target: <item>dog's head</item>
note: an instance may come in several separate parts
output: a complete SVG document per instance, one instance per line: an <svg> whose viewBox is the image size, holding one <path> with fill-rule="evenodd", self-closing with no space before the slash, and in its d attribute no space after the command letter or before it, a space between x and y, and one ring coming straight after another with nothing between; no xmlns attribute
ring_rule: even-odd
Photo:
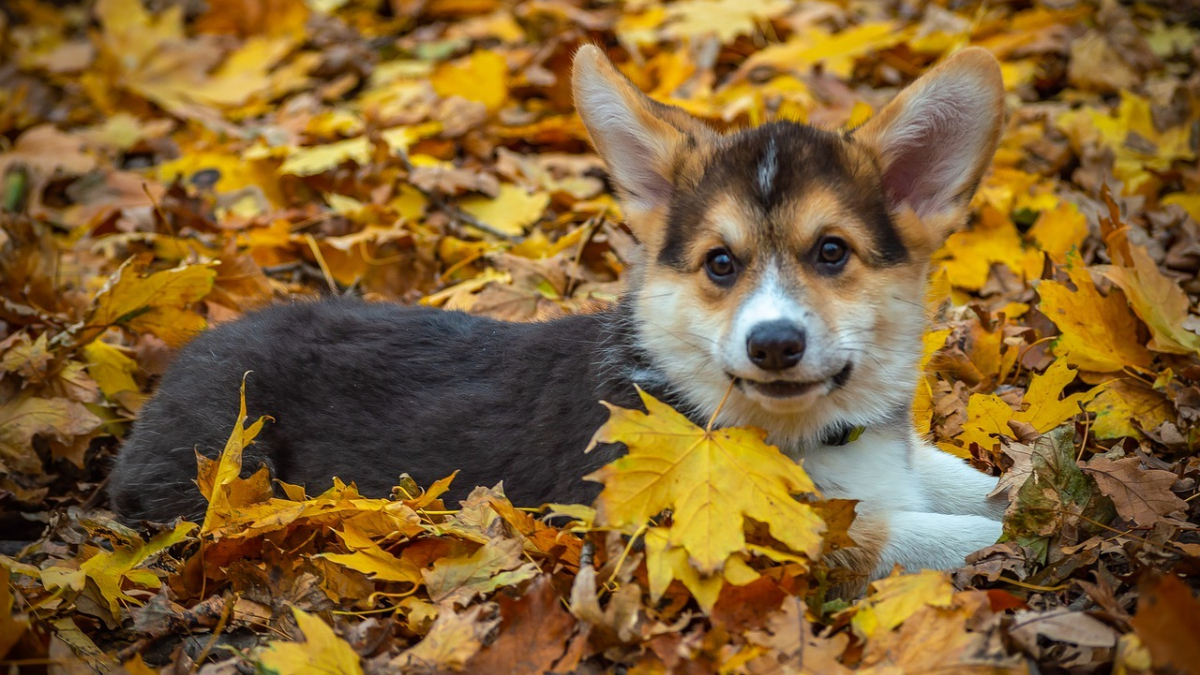
<svg viewBox="0 0 1200 675"><path fill-rule="evenodd" d="M619 191L627 223L642 245L644 259L631 270L630 291L638 339L675 389L699 413L710 414L734 384L720 417L722 424L754 424L770 431L776 443L808 442L836 425L867 425L905 413L911 403L924 320L924 289L931 254L965 218L968 204L996 148L1004 118L1002 78L994 57L979 48L961 51L916 81L863 126L850 133L834 133L791 122L776 122L730 134L718 134L682 110L652 101L616 70L598 48L585 45L575 57L573 83L577 108Z"/></svg>

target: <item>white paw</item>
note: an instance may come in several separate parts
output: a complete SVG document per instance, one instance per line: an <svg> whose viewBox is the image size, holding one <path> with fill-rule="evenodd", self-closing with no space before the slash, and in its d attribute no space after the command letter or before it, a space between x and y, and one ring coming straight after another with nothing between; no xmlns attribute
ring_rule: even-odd
<svg viewBox="0 0 1200 675"><path fill-rule="evenodd" d="M994 544L1002 534L1002 522L981 516L910 512L892 512L888 519L888 540L882 551L880 563L876 570L876 575L887 575L896 563L910 571L925 569L951 569L963 565L966 556L975 551Z"/></svg>

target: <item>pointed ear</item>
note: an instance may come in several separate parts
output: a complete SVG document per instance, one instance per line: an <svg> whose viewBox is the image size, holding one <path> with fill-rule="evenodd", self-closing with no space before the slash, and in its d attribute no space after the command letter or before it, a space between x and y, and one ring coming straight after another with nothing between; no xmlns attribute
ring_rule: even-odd
<svg viewBox="0 0 1200 675"><path fill-rule="evenodd" d="M910 208L938 241L962 224L970 200L992 159L1002 132L1004 117L1004 92L999 65L990 53L980 48L968 48L957 53L928 72L903 91L862 127L854 132L854 137L876 152L883 174L883 184L889 208L896 214Z"/></svg>
<svg viewBox="0 0 1200 675"><path fill-rule="evenodd" d="M670 201L682 162L681 154L696 148L700 142L713 138L715 134L700 121L680 109L655 102L644 94L609 61L596 45L583 45L574 56L572 82L575 105L599 154L606 163L620 194L627 219L639 238L643 237L637 225L655 215L664 215Z"/></svg>

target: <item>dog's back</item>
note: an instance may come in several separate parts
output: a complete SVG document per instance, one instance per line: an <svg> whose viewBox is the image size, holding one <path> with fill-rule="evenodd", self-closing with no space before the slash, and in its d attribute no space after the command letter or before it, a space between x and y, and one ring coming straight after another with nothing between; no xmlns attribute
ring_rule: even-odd
<svg viewBox="0 0 1200 675"><path fill-rule="evenodd" d="M328 487L333 476L355 482L365 495L386 496L404 471L426 485L459 469L458 490L505 480L509 495L516 503L536 505L546 501L588 501L599 487L579 480L586 472L611 460L611 451L586 456L581 452L606 415L599 399L631 404L631 387L613 375L624 366L609 361L623 352L601 345L621 340L611 314L575 317L550 324L513 324L452 312L343 299L278 306L210 330L185 347L166 375L154 399L147 404L114 469L109 490L115 510L127 519L168 520L180 514L201 514L205 503L196 485L196 450L212 458L220 454L237 415L239 384L247 371L247 410L252 419L265 414L272 418L245 454L243 468L248 473L265 464L279 480L303 485L314 495Z"/></svg>

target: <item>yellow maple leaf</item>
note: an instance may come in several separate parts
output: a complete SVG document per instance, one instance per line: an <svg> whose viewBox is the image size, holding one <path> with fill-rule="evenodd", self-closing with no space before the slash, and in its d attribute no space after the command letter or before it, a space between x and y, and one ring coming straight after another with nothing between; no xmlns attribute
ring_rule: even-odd
<svg viewBox="0 0 1200 675"><path fill-rule="evenodd" d="M732 42L737 36L753 34L764 20L785 14L794 7L788 0L681 0L666 7L664 35L673 38L694 38L714 35L723 43Z"/></svg>
<svg viewBox="0 0 1200 675"><path fill-rule="evenodd" d="M1041 212L1027 234L1044 251L1049 254L1055 262L1064 263L1069 253L1074 249L1078 249L1087 237L1089 232L1086 218L1072 202L1061 201L1052 209Z"/></svg>
<svg viewBox="0 0 1200 675"><path fill-rule="evenodd" d="M1139 429L1154 430L1162 423L1176 420L1175 408L1164 394L1141 384L1132 378L1114 380L1086 407L1097 415L1090 431L1098 440L1104 440L1125 437L1140 437Z"/></svg>
<svg viewBox="0 0 1200 675"><path fill-rule="evenodd" d="M495 229L511 236L518 236L524 233L525 229L539 219L550 202L549 194L542 192L529 193L524 189L512 184L501 184L499 194L493 199L482 196L474 196L461 199L459 203L462 210Z"/></svg>
<svg viewBox="0 0 1200 675"><path fill-rule="evenodd" d="M736 586L747 585L761 576L747 564L743 556L735 553L728 558L720 572L707 575L701 573L691 564L687 550L683 547L671 545L669 528L651 527L645 533L646 564L648 583L651 600L655 602L662 597L672 580L679 580L692 594L703 611L710 612L719 597L721 589L726 583Z"/></svg>
<svg viewBox="0 0 1200 675"><path fill-rule="evenodd" d="M933 411L932 386L928 376L923 376L918 379L913 408L913 414L918 434L928 434L931 428ZM918 369L922 373L926 373L929 364L933 357L945 344L946 340L951 333L951 329L943 329L927 332L923 338L923 354Z"/></svg>
<svg viewBox="0 0 1200 675"><path fill-rule="evenodd" d="M122 590L122 585L127 582L156 589L162 584L154 573L137 568L151 557L184 540L196 527L195 523L179 522L173 530L161 532L146 544L134 534L132 541L114 544L113 551L100 550L76 569L53 566L39 571L43 582L48 589L67 588L83 591L85 580L91 580L101 595L113 617L121 617L121 602L140 604L139 600L125 594Z"/></svg>
<svg viewBox="0 0 1200 675"><path fill-rule="evenodd" d="M93 309L78 339L85 344L112 326L119 325L135 332L150 332L174 347L179 347L206 326L205 319L187 308L208 294L216 277L216 271L213 264L189 265L141 276L145 264L137 258L131 258L120 266L96 295Z"/></svg>
<svg viewBox="0 0 1200 675"><path fill-rule="evenodd" d="M120 105L110 91L114 88L123 88L157 104L171 113L184 118L201 119L218 126L227 124L214 112L197 103L191 93L205 85L210 70L221 59L222 50L216 41L201 37L191 40L185 33L183 7L170 7L156 15L151 15L139 0L98 0L94 11L101 27L97 42L104 57L95 70L84 74L81 84L104 107L115 113Z"/></svg>
<svg viewBox="0 0 1200 675"><path fill-rule="evenodd" d="M1160 203L1164 206L1174 204L1178 205L1186 211L1196 222L1200 223L1200 194L1181 192L1176 192L1167 195L1162 198Z"/></svg>
<svg viewBox="0 0 1200 675"><path fill-rule="evenodd" d="M238 484L256 480L261 485L265 476L265 468L253 477L244 480L240 478L243 452L261 430L267 417L261 417L249 426L245 426L247 411L245 396L245 377L243 377L239 395L240 402L238 415L234 427L217 463L216 469L211 480L211 487L206 490L206 481L201 480L201 488L209 502L201 529L201 533L209 533L222 526L234 509L241 505L237 499L231 500L231 493L236 489ZM262 494L261 486L251 490L256 496ZM269 496L269 484L267 486Z"/></svg>
<svg viewBox="0 0 1200 675"><path fill-rule="evenodd" d="M812 559L819 555L824 524L810 506L799 501L792 495L815 493L815 487L801 466L764 442L766 432L751 428L735 428L707 431L694 425L686 417L643 391L638 391L648 413L607 405L611 417L596 433L589 448L599 443L625 443L629 453L585 478L606 484L597 501L598 522L607 526L639 528L663 510L673 509L673 523L669 531L669 543L683 548L702 575L719 571L732 554L745 551L744 520L747 516L767 525L773 538Z"/></svg>
<svg viewBox="0 0 1200 675"><path fill-rule="evenodd" d="M430 82L438 95L445 98L457 96L484 104L488 111L497 111L508 99L508 67L504 56L494 51L478 50L459 63L440 63L430 78Z"/></svg>
<svg viewBox="0 0 1200 675"><path fill-rule="evenodd" d="M1120 93L1121 99L1114 115L1101 108L1085 107L1060 114L1054 122L1071 141L1077 152L1089 147L1100 147L1113 154L1113 175L1124 183L1125 194L1141 194L1153 200L1162 181L1152 172L1168 171L1175 160L1195 160L1195 152L1191 146L1191 125L1183 124L1160 131L1154 123L1151 101L1123 89Z"/></svg>
<svg viewBox="0 0 1200 675"><path fill-rule="evenodd" d="M253 98L274 98L309 85L307 73L320 63L320 56L314 53L301 54L284 65L279 64L304 37L302 33L278 37L256 36L250 38L228 56L222 64L203 83L189 90L189 98L216 107L231 108L244 105Z"/></svg>
<svg viewBox="0 0 1200 675"><path fill-rule="evenodd" d="M1027 249L1019 233L1006 213L990 204L984 204L980 211L980 220L974 227L951 234L935 257L941 264L953 287L978 291L986 283L993 263L1002 263L1019 276L1026 277L1031 268L1040 270L1041 255L1036 251Z"/></svg>
<svg viewBox="0 0 1200 675"><path fill-rule="evenodd" d="M217 150L195 148L185 152L176 159L158 165L155 169L158 180L168 183L178 178L186 180L203 171L215 171L218 177L212 188L218 193L229 193L253 186L261 190L262 195L273 207L281 207L288 203L281 190L276 172L280 161L269 157L252 159L233 149Z"/></svg>
<svg viewBox="0 0 1200 675"><path fill-rule="evenodd" d="M421 573L419 568L410 561L396 557L384 550L367 536L354 527L346 525L337 534L352 552L343 554L333 553L326 553L318 555L342 566L367 574L376 579L411 584L415 586L421 584Z"/></svg>
<svg viewBox="0 0 1200 675"><path fill-rule="evenodd" d="M1060 399L1064 388L1075 379L1077 371L1068 367L1066 360L1060 359L1052 363L1045 373L1033 376L1023 399L1024 408L1016 412L1002 398L992 394L972 394L967 407L968 421L963 424L963 432L957 437L966 449L973 442L986 449L992 448L996 442L995 437L999 435L1013 436L1007 422L1014 420L1030 424L1039 432L1046 432L1060 425L1081 412L1080 406L1094 400L1104 389L1103 385Z"/></svg>
<svg viewBox="0 0 1200 675"><path fill-rule="evenodd" d="M1028 422L1040 432L1049 431L1080 412L1080 404L1088 402L1099 393L1100 388L1095 388L1088 392L1075 394L1059 399L1065 387L1075 379L1076 371L1069 368L1063 360L1053 362L1043 374L1033 376L1023 400L1027 407L1015 417L1020 421Z"/></svg>
<svg viewBox="0 0 1200 675"><path fill-rule="evenodd" d="M1066 268L1066 273L1076 290L1061 282L1050 280L1035 281L1040 300L1038 307L1058 328L1061 334L1053 344L1053 353L1066 359L1068 363L1086 370L1102 372L1119 372L1130 366L1144 369L1149 367L1152 357L1138 339L1140 322L1130 310L1123 293L1115 288L1105 297L1097 289L1088 270L1077 258L1073 257Z"/></svg>
<svg viewBox="0 0 1200 675"><path fill-rule="evenodd" d="M108 398L113 399L122 392L137 392L139 388L132 375L137 369L137 363L120 349L101 341L97 340L84 346L82 351L87 363L88 374L96 381L102 391Z"/></svg>
<svg viewBox="0 0 1200 675"><path fill-rule="evenodd" d="M862 637L870 639L880 632L887 632L898 626L920 609L927 606L947 607L953 602L954 588L943 571L926 570L915 574L894 575L872 583L873 594L858 603L856 612L851 621L851 626Z"/></svg>
<svg viewBox="0 0 1200 675"><path fill-rule="evenodd" d="M1104 275L1123 290L1133 310L1151 331L1151 339L1146 346L1153 351L1177 354L1200 354L1200 337L1183 326L1189 317L1190 305L1187 296L1175 281L1163 275L1144 247L1130 243L1118 228L1116 204L1110 201L1112 220L1102 219L1110 256L1115 264L1101 267Z"/></svg>
<svg viewBox="0 0 1200 675"><path fill-rule="evenodd" d="M321 673L331 675L361 675L363 671L358 655L346 641L336 635L330 627L318 618L293 606L292 610L297 626L304 635L304 643L273 641L257 653L257 663L261 672L282 675L294 673Z"/></svg>
<svg viewBox="0 0 1200 675"><path fill-rule="evenodd" d="M765 66L781 71L806 70L819 63L824 63L825 71L846 80L852 71L856 58L898 44L912 35L912 29L902 28L891 22L868 22L832 34L812 26L810 30L801 31L786 43L769 46L747 58L739 69L739 74L745 75Z"/></svg>
<svg viewBox="0 0 1200 675"><path fill-rule="evenodd" d="M19 393L0 403L0 463L11 469L32 474L40 473L43 461L33 447L34 436L54 439L57 443L52 445L52 449L71 446L76 438L85 436L97 430L104 423L82 403L65 398L40 398L27 391ZM63 454L81 468L84 464L83 452L67 452ZM61 453L56 449L56 456Z"/></svg>
<svg viewBox="0 0 1200 675"><path fill-rule="evenodd" d="M281 174L303 176L316 175L335 168L344 162L353 161L361 165L367 164L372 157L375 147L366 135L353 138L314 146L282 148L267 148L257 146L244 154L243 158L252 160L263 159L282 154L286 155L286 159L277 171ZM381 132L378 137L392 154L404 154L412 143L442 131L441 123L434 121L415 125L395 127Z"/></svg>

